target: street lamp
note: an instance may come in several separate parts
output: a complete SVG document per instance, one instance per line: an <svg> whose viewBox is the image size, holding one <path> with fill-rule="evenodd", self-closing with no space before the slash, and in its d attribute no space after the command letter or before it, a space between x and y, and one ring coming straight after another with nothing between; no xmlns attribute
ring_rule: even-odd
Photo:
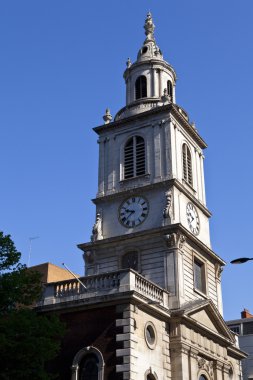
<svg viewBox="0 0 253 380"><path fill-rule="evenodd" d="M251 260L253 260L253 258L247 258L243 257L245 258L239 258L235 259L230 262L232 264L241 264Z"/></svg>

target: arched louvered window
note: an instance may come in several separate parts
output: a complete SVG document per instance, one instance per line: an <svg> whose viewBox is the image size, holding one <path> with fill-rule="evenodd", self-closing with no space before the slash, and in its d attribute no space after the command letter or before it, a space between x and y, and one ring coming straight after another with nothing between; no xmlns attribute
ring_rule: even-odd
<svg viewBox="0 0 253 380"><path fill-rule="evenodd" d="M183 179L192 186L193 185L192 172L192 164L191 155L189 147L185 144L184 143L182 148L183 162Z"/></svg>
<svg viewBox="0 0 253 380"><path fill-rule="evenodd" d="M146 169L145 156L145 143L144 139L140 136L134 136L129 139L126 144L124 150L124 179L126 179L145 174Z"/></svg>
<svg viewBox="0 0 253 380"><path fill-rule="evenodd" d="M146 77L142 75L137 78L135 84L135 96L136 100L138 99L147 97L147 81Z"/></svg>
<svg viewBox="0 0 253 380"><path fill-rule="evenodd" d="M173 101L173 88L172 83L169 79L167 82L167 90L168 94L171 98L171 101Z"/></svg>

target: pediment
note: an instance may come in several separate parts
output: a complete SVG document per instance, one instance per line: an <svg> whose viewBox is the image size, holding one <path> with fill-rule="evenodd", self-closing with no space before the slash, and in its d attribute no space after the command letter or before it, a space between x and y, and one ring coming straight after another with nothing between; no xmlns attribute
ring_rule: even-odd
<svg viewBox="0 0 253 380"><path fill-rule="evenodd" d="M210 318L210 317L206 311L207 310L201 310L191 315L191 317L199 323L203 324L204 325L213 331L217 333L220 333L219 328Z"/></svg>
<svg viewBox="0 0 253 380"><path fill-rule="evenodd" d="M230 330L227 326L224 320L219 312L216 307L211 300L207 300L203 301L199 301L190 303L185 305L183 315L187 318L193 323L195 322L199 327L202 326L203 328L215 333L224 338L234 342L235 340L234 336Z"/></svg>

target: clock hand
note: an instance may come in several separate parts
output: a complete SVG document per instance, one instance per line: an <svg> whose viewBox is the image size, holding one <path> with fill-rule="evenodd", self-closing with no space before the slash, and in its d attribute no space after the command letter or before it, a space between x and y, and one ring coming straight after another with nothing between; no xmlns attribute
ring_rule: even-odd
<svg viewBox="0 0 253 380"><path fill-rule="evenodd" d="M128 210L129 214L126 219L127 221L128 219L135 211L136 210Z"/></svg>

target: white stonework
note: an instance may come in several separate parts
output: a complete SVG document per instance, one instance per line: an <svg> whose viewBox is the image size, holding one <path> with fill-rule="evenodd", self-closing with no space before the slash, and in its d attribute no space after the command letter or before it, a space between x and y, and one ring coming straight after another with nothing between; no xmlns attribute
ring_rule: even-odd
<svg viewBox="0 0 253 380"><path fill-rule="evenodd" d="M211 214L206 205L203 163L204 158L203 151L207 146L188 117L187 113L175 103L175 91L176 75L174 70L164 59L154 39L154 24L149 13L145 23L146 39L138 54L137 62L131 63L129 59L124 76L126 83L126 106L120 110L111 122L109 110L105 119L106 124L93 128L99 137L99 171L97 196L93 201L96 206L96 222L93 228L92 241L78 246L84 252L85 268L85 277L81 279L87 288L84 292L77 281L52 285L47 287L42 307L62 309L80 306L84 308L100 307L102 311L107 304L116 304L123 317L115 320L115 326L123 331L116 334L116 342L122 342L115 355L123 360L115 368L124 380L240 380L240 360L245 356L236 346L234 337L227 327L222 317L221 268L225 263L211 248L209 228L209 219ZM134 225L128 227L120 221L119 214L123 202L132 198L132 205L124 209L126 223L139 210L133 206L137 199L144 199L148 207L148 215ZM146 168L140 175L126 175L128 162L137 167L139 152L135 146L138 136L146 146L141 152ZM136 88L136 79L141 76L145 77L143 88ZM129 160L125 144L132 141ZM137 97L137 90L143 91L142 96ZM169 98L168 90L172 91Z"/></svg>

